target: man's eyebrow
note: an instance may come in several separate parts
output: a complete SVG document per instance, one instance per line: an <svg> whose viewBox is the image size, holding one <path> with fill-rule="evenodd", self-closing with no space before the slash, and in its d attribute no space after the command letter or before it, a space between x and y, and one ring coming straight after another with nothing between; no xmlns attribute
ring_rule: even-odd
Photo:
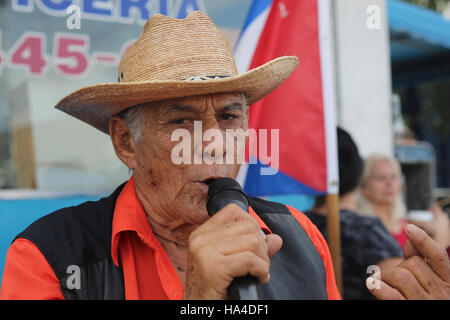
<svg viewBox="0 0 450 320"><path fill-rule="evenodd" d="M220 111L230 111L237 110L242 111L243 107L242 103L240 102L235 102L220 108Z"/></svg>
<svg viewBox="0 0 450 320"><path fill-rule="evenodd" d="M169 106L167 113L169 114L178 112L182 111L186 112L187 111L196 111L193 107L186 105L173 104ZM232 111L237 110L242 111L243 105L241 102L237 101L230 104L228 104L220 108L219 107L219 111Z"/></svg>
<svg viewBox="0 0 450 320"><path fill-rule="evenodd" d="M174 105L170 105L168 111L167 111L169 114L181 111L194 111L192 107L190 106L184 105L172 104Z"/></svg>

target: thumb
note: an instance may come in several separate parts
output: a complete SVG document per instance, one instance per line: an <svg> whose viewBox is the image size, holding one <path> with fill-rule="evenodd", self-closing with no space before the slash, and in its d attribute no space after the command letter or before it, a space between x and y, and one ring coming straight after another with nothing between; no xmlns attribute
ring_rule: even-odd
<svg viewBox="0 0 450 320"><path fill-rule="evenodd" d="M267 235L266 236L266 243L268 247L268 252L269 258L270 258L278 252L282 246L283 242L282 238L278 235L274 234L269 234Z"/></svg>

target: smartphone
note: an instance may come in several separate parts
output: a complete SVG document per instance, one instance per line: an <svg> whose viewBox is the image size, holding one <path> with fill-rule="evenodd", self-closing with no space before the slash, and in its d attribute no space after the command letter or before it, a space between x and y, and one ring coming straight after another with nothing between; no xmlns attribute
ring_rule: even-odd
<svg viewBox="0 0 450 320"><path fill-rule="evenodd" d="M433 220L434 219L434 215L431 211L425 210L412 210L408 212L407 217L408 220L419 221L425 222L429 222Z"/></svg>

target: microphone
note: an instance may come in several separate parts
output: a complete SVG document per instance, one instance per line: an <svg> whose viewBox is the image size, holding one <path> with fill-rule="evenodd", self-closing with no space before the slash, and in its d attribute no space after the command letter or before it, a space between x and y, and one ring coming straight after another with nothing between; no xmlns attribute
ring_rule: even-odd
<svg viewBox="0 0 450 320"><path fill-rule="evenodd" d="M247 212L249 205L247 196L237 181L231 178L218 178L209 183L209 186L206 205L208 214L210 217L230 203L234 203ZM258 282L257 278L248 275L242 277L234 278L227 290L229 300L259 300Z"/></svg>

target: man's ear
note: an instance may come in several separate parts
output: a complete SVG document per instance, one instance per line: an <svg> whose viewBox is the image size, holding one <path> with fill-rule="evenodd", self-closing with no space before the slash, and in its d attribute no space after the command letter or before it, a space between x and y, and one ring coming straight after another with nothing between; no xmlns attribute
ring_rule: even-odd
<svg viewBox="0 0 450 320"><path fill-rule="evenodd" d="M132 136L131 132L126 123L121 117L117 116L113 116L109 123L109 134L116 154L119 159L130 169L134 169L136 166L136 156L137 146Z"/></svg>

